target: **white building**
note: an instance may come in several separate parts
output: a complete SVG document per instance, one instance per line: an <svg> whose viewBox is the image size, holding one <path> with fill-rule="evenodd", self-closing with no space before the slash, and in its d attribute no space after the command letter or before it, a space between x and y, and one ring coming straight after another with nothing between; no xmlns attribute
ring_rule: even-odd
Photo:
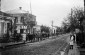
<svg viewBox="0 0 85 55"><path fill-rule="evenodd" d="M56 29L58 28L54 27L50 27L50 33L52 34L56 34Z"/></svg>
<svg viewBox="0 0 85 55"><path fill-rule="evenodd" d="M19 7L19 9L16 9L7 11L5 12L13 16L14 22L13 26L15 27L13 27L15 31L16 29L17 31L17 33L29 32L32 33L33 31L33 27L31 26L36 24L36 16L33 15L29 13L29 11L22 10L22 7ZM27 22L27 23L26 24L26 22Z"/></svg>
<svg viewBox="0 0 85 55"><path fill-rule="evenodd" d="M9 33L9 31L12 31L8 29L10 29L9 24L11 24L10 20L11 22L10 16L11 18L11 16L1 11L0 12L0 37L3 37L3 35Z"/></svg>

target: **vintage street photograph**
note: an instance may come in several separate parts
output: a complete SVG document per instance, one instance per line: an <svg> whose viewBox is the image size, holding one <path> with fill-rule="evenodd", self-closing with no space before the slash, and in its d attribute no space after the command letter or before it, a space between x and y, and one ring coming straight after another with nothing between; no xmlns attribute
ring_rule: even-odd
<svg viewBox="0 0 85 55"><path fill-rule="evenodd" d="M85 0L0 0L0 55L85 55Z"/></svg>

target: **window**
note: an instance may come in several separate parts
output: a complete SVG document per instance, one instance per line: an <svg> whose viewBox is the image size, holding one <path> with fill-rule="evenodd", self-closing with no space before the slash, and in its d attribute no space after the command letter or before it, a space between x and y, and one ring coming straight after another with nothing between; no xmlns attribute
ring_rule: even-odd
<svg viewBox="0 0 85 55"><path fill-rule="evenodd" d="M21 22L24 22L24 17L21 17Z"/></svg>
<svg viewBox="0 0 85 55"><path fill-rule="evenodd" d="M18 22L18 18L16 16L15 18L15 22L17 23Z"/></svg>

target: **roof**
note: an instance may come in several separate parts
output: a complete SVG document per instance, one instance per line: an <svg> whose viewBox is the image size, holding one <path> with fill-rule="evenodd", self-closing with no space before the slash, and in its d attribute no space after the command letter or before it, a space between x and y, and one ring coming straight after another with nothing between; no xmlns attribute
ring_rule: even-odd
<svg viewBox="0 0 85 55"><path fill-rule="evenodd" d="M28 11L22 10L21 8L19 9L15 9L7 11L6 12L6 13L13 14L19 14L30 13Z"/></svg>
<svg viewBox="0 0 85 55"><path fill-rule="evenodd" d="M8 14L2 11L0 11L0 16L8 16L9 18L10 14Z"/></svg>

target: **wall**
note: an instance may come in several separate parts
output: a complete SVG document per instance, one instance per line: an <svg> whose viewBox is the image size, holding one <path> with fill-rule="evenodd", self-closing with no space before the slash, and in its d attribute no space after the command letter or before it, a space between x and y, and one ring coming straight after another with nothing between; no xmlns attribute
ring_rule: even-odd
<svg viewBox="0 0 85 55"><path fill-rule="evenodd" d="M4 22L0 22L0 37L3 37L4 33Z"/></svg>

